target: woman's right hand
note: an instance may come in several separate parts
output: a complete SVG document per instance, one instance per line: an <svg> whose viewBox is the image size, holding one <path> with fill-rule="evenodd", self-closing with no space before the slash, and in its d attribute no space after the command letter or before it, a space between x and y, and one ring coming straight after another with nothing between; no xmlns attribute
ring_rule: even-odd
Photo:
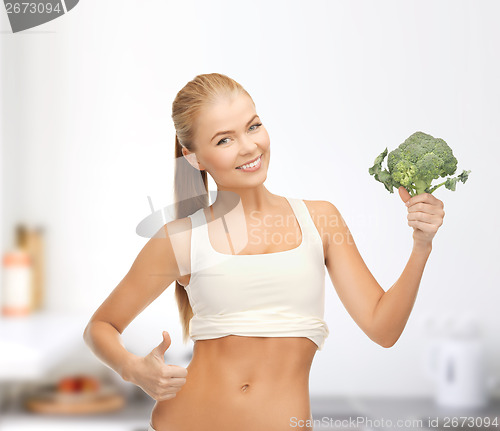
<svg viewBox="0 0 500 431"><path fill-rule="evenodd" d="M174 398L176 394L182 387L186 383L187 369L176 365L167 365L164 361L164 354L172 342L167 331L162 332L163 341L156 347L145 357L138 357L129 364L123 378L138 386L142 389L150 396L157 401L162 401Z"/></svg>

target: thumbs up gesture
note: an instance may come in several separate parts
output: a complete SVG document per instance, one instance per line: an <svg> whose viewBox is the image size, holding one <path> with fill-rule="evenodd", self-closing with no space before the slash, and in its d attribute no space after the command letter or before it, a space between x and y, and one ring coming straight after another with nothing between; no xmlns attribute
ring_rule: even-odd
<svg viewBox="0 0 500 431"><path fill-rule="evenodd" d="M160 344L153 349L147 356L138 358L133 364L128 371L128 376L127 380L138 386L150 396L157 401L161 401L174 398L178 392L186 382L187 372L186 368L175 365L167 365L164 361L164 354L171 344L171 340L167 331L162 331L163 339Z"/></svg>

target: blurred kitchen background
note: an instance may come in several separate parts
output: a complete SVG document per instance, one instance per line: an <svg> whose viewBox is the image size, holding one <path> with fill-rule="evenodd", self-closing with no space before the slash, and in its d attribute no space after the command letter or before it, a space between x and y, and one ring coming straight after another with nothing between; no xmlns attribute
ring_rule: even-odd
<svg viewBox="0 0 500 431"><path fill-rule="evenodd" d="M386 291L400 277L412 250L412 229L407 224L407 210L397 193L391 195L367 173L376 156L388 146L389 152L417 130L445 139L459 161L457 173L470 168L470 179L452 192L441 187L434 195L445 203L446 217L434 240L414 307L402 337L388 350L369 340L346 312L327 275L325 319L331 332L324 349L315 356L309 380L314 418L364 417L378 420L436 418L463 416L490 418L500 415L500 322L498 205L495 178L500 151L500 50L499 3L495 1L275 1L174 1L84 0L61 18L19 33L12 33L5 9L1 7L0 84L1 99L0 194L0 240L2 255L0 295L0 430L146 430L154 401L139 388L124 381L96 358L83 342L82 333L92 314L118 284L147 240L136 233L136 226L150 213L149 196L156 210L173 204L174 136L170 107L177 92L198 73L224 73L241 83L254 98L258 112L271 137L272 157L266 185L272 193L311 200L329 200L339 208L369 269ZM188 366L193 343L183 344L173 284L126 329L122 337L128 350L144 356L160 343L165 329L173 340L165 357L166 363ZM71 388L97 390L102 398L60 398L57 393ZM382 424L359 424L361 429L383 429ZM414 423L400 429L424 429Z"/></svg>

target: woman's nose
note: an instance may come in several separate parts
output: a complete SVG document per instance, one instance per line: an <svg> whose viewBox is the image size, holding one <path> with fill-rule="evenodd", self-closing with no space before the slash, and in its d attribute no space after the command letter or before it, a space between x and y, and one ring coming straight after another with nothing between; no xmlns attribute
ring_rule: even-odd
<svg viewBox="0 0 500 431"><path fill-rule="evenodd" d="M244 135L241 139L241 150L249 153L253 152L258 145L257 144L253 136L248 135Z"/></svg>

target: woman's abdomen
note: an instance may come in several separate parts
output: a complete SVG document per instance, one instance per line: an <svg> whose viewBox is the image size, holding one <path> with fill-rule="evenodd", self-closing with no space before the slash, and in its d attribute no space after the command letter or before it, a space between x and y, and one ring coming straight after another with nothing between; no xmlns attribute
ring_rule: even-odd
<svg viewBox="0 0 500 431"><path fill-rule="evenodd" d="M308 382L310 368L317 346L308 338L288 337L271 338L230 336L216 339L199 341L195 343L192 360L188 367L186 383L173 399L157 402L150 418L155 431L190 431L194 429L198 431L253 431L257 430L274 431L295 430L308 431L313 429L304 425L311 419ZM303 423L304 427L298 427L297 423Z"/></svg>

